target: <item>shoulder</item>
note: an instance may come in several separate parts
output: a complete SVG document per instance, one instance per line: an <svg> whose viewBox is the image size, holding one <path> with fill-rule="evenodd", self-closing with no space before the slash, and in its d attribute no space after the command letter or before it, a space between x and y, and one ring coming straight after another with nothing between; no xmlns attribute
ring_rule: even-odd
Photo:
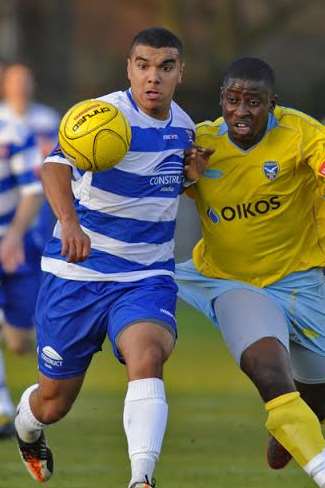
<svg viewBox="0 0 325 488"><path fill-rule="evenodd" d="M310 130L325 133L325 126L317 120L311 116L305 113L295 109L281 106L277 106L275 109L274 114L280 126L289 127L293 129L297 129L302 131L306 131Z"/></svg>
<svg viewBox="0 0 325 488"><path fill-rule="evenodd" d="M27 113L28 120L31 125L37 132L41 132L45 129L53 128L54 130L58 126L60 118L59 113L53 108L49 106L43 104L37 103L33 103L30 108L28 114Z"/></svg>
<svg viewBox="0 0 325 488"><path fill-rule="evenodd" d="M56 117L58 116L58 112L52 107L44 104L34 102L31 106L31 110L36 113L41 115L45 115L49 116Z"/></svg>
<svg viewBox="0 0 325 488"><path fill-rule="evenodd" d="M12 111L9 106L5 102L1 102L0 105L0 115L1 127L5 124L13 125L15 126L19 120L15 114Z"/></svg>
<svg viewBox="0 0 325 488"><path fill-rule="evenodd" d="M180 125L190 129L195 130L195 125L191 117L174 101L172 101L171 107L173 114L174 121L172 122L176 124L176 125Z"/></svg>
<svg viewBox="0 0 325 488"><path fill-rule="evenodd" d="M117 108L122 109L129 105L129 103L128 98L126 92L122 91L116 91L118 92L113 92L97 98L98 100L113 104L113 106L114 104Z"/></svg>
<svg viewBox="0 0 325 488"><path fill-rule="evenodd" d="M209 120L201 122L196 125L196 142L200 145L211 145L213 141L214 144L218 138L223 135L226 131L226 125L223 118L221 117L213 121L209 121Z"/></svg>
<svg viewBox="0 0 325 488"><path fill-rule="evenodd" d="M133 122L137 112L136 111L129 98L126 91L119 91L113 92L98 98L97 99L105 102L110 103L119 109L125 116L128 120L130 124Z"/></svg>

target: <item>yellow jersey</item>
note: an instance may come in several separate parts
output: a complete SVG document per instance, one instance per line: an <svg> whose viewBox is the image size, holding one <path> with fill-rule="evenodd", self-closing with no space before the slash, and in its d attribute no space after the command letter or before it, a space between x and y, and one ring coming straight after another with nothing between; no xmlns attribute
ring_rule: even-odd
<svg viewBox="0 0 325 488"><path fill-rule="evenodd" d="M244 151L229 139L227 126L222 117L213 122L203 122L197 126L196 144L216 150L210 158L209 167L197 183L188 192L195 200L201 221L202 237L193 250L193 260L197 270L205 276L210 277L244 281L259 287L263 287L278 280L292 272L325 265L325 226L325 202L324 198L325 164L325 127L314 119L296 110L277 106L273 114L269 114L267 129L263 139L256 145Z"/></svg>

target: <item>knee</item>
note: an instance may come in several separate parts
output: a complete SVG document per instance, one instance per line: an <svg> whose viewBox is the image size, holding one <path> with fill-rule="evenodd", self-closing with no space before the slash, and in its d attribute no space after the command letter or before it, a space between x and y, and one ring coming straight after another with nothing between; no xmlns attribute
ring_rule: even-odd
<svg viewBox="0 0 325 488"><path fill-rule="evenodd" d="M13 332L12 328L4 328L4 337L6 346L8 350L17 355L22 355L33 351L33 346L34 344L32 335L26 331L22 331L18 330Z"/></svg>
<svg viewBox="0 0 325 488"><path fill-rule="evenodd" d="M147 377L160 377L162 374L162 370L163 364L166 359L165 354L163 348L156 344L152 344L147 346L139 353L136 351L132 352L125 358L128 369L132 374L140 378Z"/></svg>
<svg viewBox="0 0 325 488"><path fill-rule="evenodd" d="M20 356L30 352L31 348L29 343L25 341L8 341L6 345L8 350L16 355Z"/></svg>

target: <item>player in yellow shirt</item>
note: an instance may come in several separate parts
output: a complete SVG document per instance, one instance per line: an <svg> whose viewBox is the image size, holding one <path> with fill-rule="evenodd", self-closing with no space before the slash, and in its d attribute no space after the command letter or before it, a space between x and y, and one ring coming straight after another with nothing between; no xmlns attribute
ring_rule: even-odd
<svg viewBox="0 0 325 488"><path fill-rule="evenodd" d="M325 253L322 247L322 238L325 233L320 224L325 202L322 198L325 173L325 128L314 119L300 112L279 106L274 91L274 76L272 68L258 58L242 58L231 64L224 78L220 100L223 116L214 122L202 122L197 129L197 145L214 150L208 167L201 178L187 190L195 201L201 220L202 238L194 248L192 260L178 265L176 275L180 291L180 297L207 315L220 329L227 345L240 367L254 383L264 401L268 415L266 426L271 435L268 451L268 460L271 468L282 468L293 457L314 480L318 486L325 487L325 444L319 421L325 418L325 279L321 269L325 263ZM195 159L195 149L191 157Z"/></svg>

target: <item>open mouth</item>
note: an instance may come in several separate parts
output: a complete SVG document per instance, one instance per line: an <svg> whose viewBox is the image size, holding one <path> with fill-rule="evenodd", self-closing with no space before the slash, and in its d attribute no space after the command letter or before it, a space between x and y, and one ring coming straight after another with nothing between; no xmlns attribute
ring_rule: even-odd
<svg viewBox="0 0 325 488"><path fill-rule="evenodd" d="M240 122L236 122L233 126L235 129L237 133L243 134L247 134L251 132L251 126L246 122L242 122L242 121Z"/></svg>
<svg viewBox="0 0 325 488"><path fill-rule="evenodd" d="M146 97L150 100L155 100L159 99L160 95L161 94L157 91L153 90L149 90L145 92Z"/></svg>

